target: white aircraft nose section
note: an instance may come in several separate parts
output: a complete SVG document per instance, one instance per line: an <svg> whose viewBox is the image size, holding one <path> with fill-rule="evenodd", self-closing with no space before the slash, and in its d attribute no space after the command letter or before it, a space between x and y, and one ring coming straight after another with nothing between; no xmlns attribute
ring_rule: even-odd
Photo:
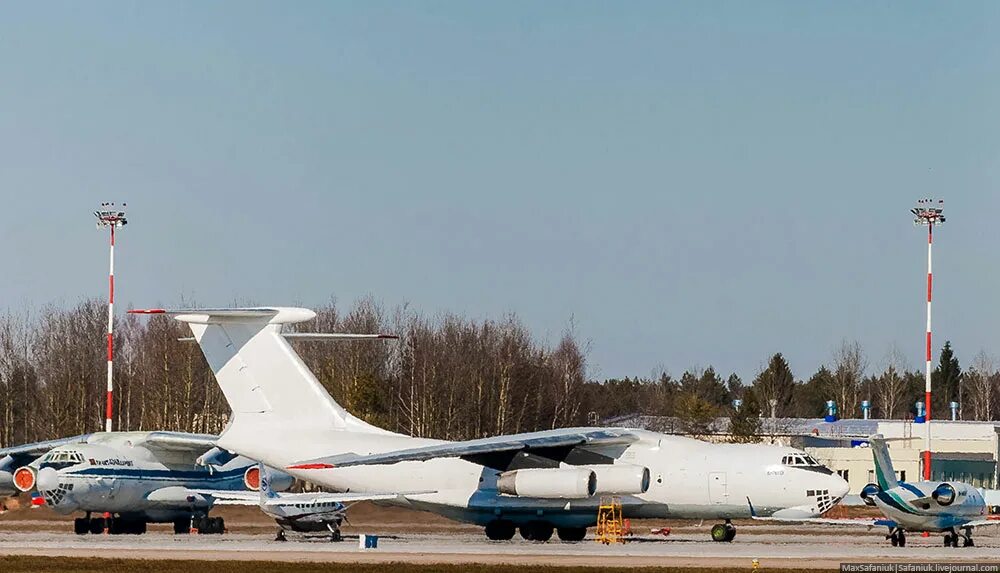
<svg viewBox="0 0 1000 573"><path fill-rule="evenodd" d="M37 488L40 492L57 490L59 483L59 476L58 471L50 467L39 469L36 480L36 484Z"/></svg>
<svg viewBox="0 0 1000 573"><path fill-rule="evenodd" d="M848 482L838 475L834 474L830 476L832 482L829 489L832 496L837 499L841 499L846 496L850 489Z"/></svg>

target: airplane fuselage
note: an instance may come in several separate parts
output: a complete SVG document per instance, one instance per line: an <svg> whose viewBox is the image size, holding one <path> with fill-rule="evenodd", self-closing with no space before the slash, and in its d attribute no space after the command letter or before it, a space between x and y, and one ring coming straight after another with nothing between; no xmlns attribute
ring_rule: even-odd
<svg viewBox="0 0 1000 573"><path fill-rule="evenodd" d="M244 488L244 471L255 463L240 457L221 467L208 467L185 463L165 461L144 447L131 445L125 439L102 443L73 444L57 447L29 465L37 470L36 487L48 506L58 513L69 514L76 512L110 513L151 522L167 522L197 513L204 514L211 506L211 501L188 490L195 489L231 490Z"/></svg>
<svg viewBox="0 0 1000 573"><path fill-rule="evenodd" d="M685 518L731 518L750 517L746 498L751 497L762 515L815 516L828 509L848 491L846 482L822 466L792 467L781 463L787 453L802 453L791 448L758 445L712 444L689 438L636 430L641 439L631 445L593 449L616 463L648 467L651 477L646 493L622 496L623 512L628 517ZM517 497L498 493L497 481L501 471L455 457L377 466L288 470L295 477L338 490L352 492L429 491L434 493L406 495L398 503L437 513L458 520L483 525L500 518L519 524L543 518L559 527L587 527L595 524L600 495L578 499ZM286 467L304 459L347 453L366 455L444 443L438 440L422 439L388 433L349 432L335 429L318 435L315 431L296 434L302 438L285 442L279 450L261 439L259 451L248 451L244 440L240 453ZM218 444L227 448L225 432ZM295 429L281 428L284 435ZM267 436L264 427L257 430Z"/></svg>
<svg viewBox="0 0 1000 573"><path fill-rule="evenodd" d="M981 494L976 488L960 482L915 482L913 483L901 483L897 486L878 493L873 499L876 506L886 517L894 521L901 529L912 532L947 532L959 530L971 521L983 519L988 515L987 507ZM947 506L943 506L930 498L932 493L943 484L949 485L957 491L954 501Z"/></svg>

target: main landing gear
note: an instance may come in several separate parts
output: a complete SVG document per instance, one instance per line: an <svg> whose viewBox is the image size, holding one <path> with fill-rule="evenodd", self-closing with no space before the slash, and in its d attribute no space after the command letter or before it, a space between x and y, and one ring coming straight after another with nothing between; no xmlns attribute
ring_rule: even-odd
<svg viewBox="0 0 1000 573"><path fill-rule="evenodd" d="M507 541L512 539L518 530L522 538L528 541L546 542L550 540L555 532L560 540L566 542L581 542L587 535L587 527L563 527L555 528L551 522L541 520L531 521L518 527L511 521L504 519L499 519L489 522L484 529L487 539L495 541Z"/></svg>
<svg viewBox="0 0 1000 573"><path fill-rule="evenodd" d="M519 531L522 538L529 541L547 542L552 536L554 528L551 523L544 521L532 521L520 526Z"/></svg>
<svg viewBox="0 0 1000 573"><path fill-rule="evenodd" d="M516 527L513 522L506 520L495 520L488 523L485 527L485 534L489 540L502 541L506 541L512 539L516 531Z"/></svg>
<svg viewBox="0 0 1000 573"><path fill-rule="evenodd" d="M972 531L971 528L965 528L963 535L953 530L949 533L946 533L944 537L944 546L949 547L958 548L959 540L961 538L963 547L974 547L974 542L971 535Z"/></svg>
<svg viewBox="0 0 1000 573"><path fill-rule="evenodd" d="M106 531L112 535L128 534L135 535L145 534L147 529L147 524L144 520L130 519L119 517L91 517L88 513L87 517L74 519L74 531L77 535L94 534L101 534Z"/></svg>
<svg viewBox="0 0 1000 573"><path fill-rule="evenodd" d="M885 537L890 540L893 547L905 547L906 543L906 538L904 530L896 528L891 531L891 533Z"/></svg>
<svg viewBox="0 0 1000 573"><path fill-rule="evenodd" d="M196 529L199 534L223 534L225 531L225 525L224 518L220 517L195 517L192 521L192 528Z"/></svg>
<svg viewBox="0 0 1000 573"><path fill-rule="evenodd" d="M714 542L732 542L736 535L736 529L729 519L726 519L724 524L717 524L712 527L711 532L711 537Z"/></svg>

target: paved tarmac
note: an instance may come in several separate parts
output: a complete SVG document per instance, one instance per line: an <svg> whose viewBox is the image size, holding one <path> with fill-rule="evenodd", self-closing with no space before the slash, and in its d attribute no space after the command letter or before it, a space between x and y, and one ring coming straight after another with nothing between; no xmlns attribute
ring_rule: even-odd
<svg viewBox="0 0 1000 573"><path fill-rule="evenodd" d="M399 534L380 538L377 550L359 550L356 536L337 543L318 538L274 542L272 533L230 533L220 536L176 535L158 530L143 536L76 535L49 531L0 531L0 555L28 555L147 558L154 559L254 560L277 561L456 563L504 563L529 565L658 566L748 567L756 557L764 567L816 567L837 568L841 562L892 561L1000 561L1000 532L994 527L979 531L973 548L944 548L941 537L908 536L907 548L893 548L879 531L861 534L839 530L813 528L798 534L794 528L758 526L741 528L733 543L718 543L707 540L707 531L687 527L666 537L647 535L638 537L628 544L606 546L589 539L579 543L533 543L518 539L510 542L488 542L478 533Z"/></svg>

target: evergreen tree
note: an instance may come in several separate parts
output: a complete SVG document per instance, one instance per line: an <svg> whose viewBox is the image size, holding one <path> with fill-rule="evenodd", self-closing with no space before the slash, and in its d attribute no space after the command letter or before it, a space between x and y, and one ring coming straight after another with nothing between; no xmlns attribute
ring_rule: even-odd
<svg viewBox="0 0 1000 573"><path fill-rule="evenodd" d="M739 399L743 398L746 389L740 377L736 373L732 373L727 380L726 385L730 395L731 399Z"/></svg>
<svg viewBox="0 0 1000 573"><path fill-rule="evenodd" d="M825 413L825 404L828 399L830 389L833 383L833 374L826 366L822 366L804 383L796 384L794 391L794 411L796 416L810 418L823 417Z"/></svg>
<svg viewBox="0 0 1000 573"><path fill-rule="evenodd" d="M733 411L730 417L730 441L734 443L756 443L761 441L762 431L761 410L755 393L752 389L745 392L742 404L738 410Z"/></svg>
<svg viewBox="0 0 1000 573"><path fill-rule="evenodd" d="M684 390L678 398L676 406L676 414L684 431L697 435L707 435L710 431L711 423L718 414L718 407L700 397L696 393Z"/></svg>
<svg viewBox="0 0 1000 573"><path fill-rule="evenodd" d="M681 388L686 392L692 392L702 400L714 406L727 407L731 401L730 393L726 385L711 366L699 375L688 371L683 374L681 380Z"/></svg>
<svg viewBox="0 0 1000 573"><path fill-rule="evenodd" d="M795 384L793 375L787 362L780 352L771 357L767 368L761 371L754 380L753 388L757 395L761 409L766 416L770 416L770 400L776 400L775 412L778 417L789 414Z"/></svg>
<svg viewBox="0 0 1000 573"><path fill-rule="evenodd" d="M960 386L962 378L962 372L958 360L954 355L950 341L946 341L940 355L939 364L932 374L933 396L933 402L932 419L950 419L950 413L949 402L954 401L960 401Z"/></svg>

